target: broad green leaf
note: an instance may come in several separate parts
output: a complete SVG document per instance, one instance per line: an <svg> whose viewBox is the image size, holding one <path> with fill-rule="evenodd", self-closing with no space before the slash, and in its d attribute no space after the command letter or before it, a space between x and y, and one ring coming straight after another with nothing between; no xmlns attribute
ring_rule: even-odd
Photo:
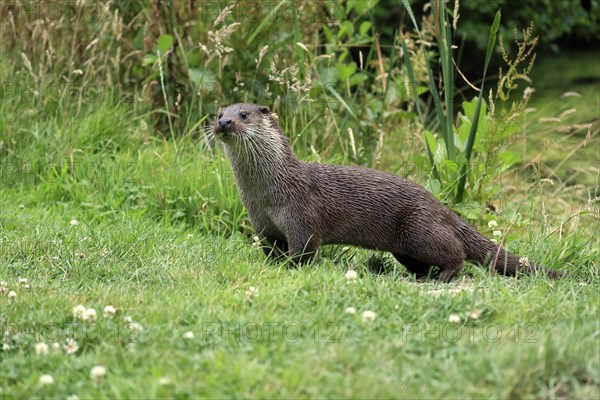
<svg viewBox="0 0 600 400"><path fill-rule="evenodd" d="M157 59L157 57L155 54L149 53L147 54L145 54L142 60L142 66L145 66L150 65L155 63Z"/></svg>
<svg viewBox="0 0 600 400"><path fill-rule="evenodd" d="M366 21L362 22L359 29L359 33L360 37L365 37L368 32L371 28L372 25L370 21Z"/></svg>
<svg viewBox="0 0 600 400"><path fill-rule="evenodd" d="M354 74L350 77L349 82L350 86L354 86L367 80L368 79L368 75L364 73L358 73Z"/></svg>
<svg viewBox="0 0 600 400"><path fill-rule="evenodd" d="M343 64L345 63L340 63L336 65L337 71L338 69L340 79L344 81L349 78L353 75L357 68L357 66L355 62L350 62L352 63Z"/></svg>
<svg viewBox="0 0 600 400"><path fill-rule="evenodd" d="M342 23L337 35L338 39L342 39L345 35L349 38L353 36L354 32L354 25L349 21L347 20Z"/></svg>
<svg viewBox="0 0 600 400"><path fill-rule="evenodd" d="M172 46L174 41L173 36L166 34L164 34L159 36L158 41L158 45L160 50L163 54L167 52L171 47Z"/></svg>
<svg viewBox="0 0 600 400"><path fill-rule="evenodd" d="M188 76L191 81L197 85L201 85L202 84L206 85L217 81L216 75L209 70L201 68L192 68L188 70Z"/></svg>

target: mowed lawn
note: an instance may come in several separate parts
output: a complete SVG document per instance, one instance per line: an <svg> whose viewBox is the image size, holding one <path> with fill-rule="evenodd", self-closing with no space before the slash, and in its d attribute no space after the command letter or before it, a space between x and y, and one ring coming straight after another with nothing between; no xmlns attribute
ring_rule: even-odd
<svg viewBox="0 0 600 400"><path fill-rule="evenodd" d="M223 154L206 150L201 142L184 136L174 143L145 135L138 121L127 119L127 110L105 107L60 124L50 116L43 123L27 121L27 115L10 114L17 123L8 140L20 133L25 139L9 144L0 193L0 320L4 335L1 356L0 384L2 398L149 398L244 397L255 398L494 397L598 398L599 394L599 326L597 228L587 214L575 218L568 233L555 232L562 224L544 228L544 216L538 200L532 202L530 223L505 239L508 248L568 274L558 282L536 276L514 279L490 275L485 269L469 265L452 284L417 283L390 256L374 259L371 253L338 247L325 249L319 262L291 271L283 264L269 264L255 245ZM383 262L389 272L379 275L370 271L368 265ZM359 272L356 281L345 278L348 268ZM497 229L506 232L508 223L499 216ZM482 223L478 228L491 237L492 230Z"/></svg>

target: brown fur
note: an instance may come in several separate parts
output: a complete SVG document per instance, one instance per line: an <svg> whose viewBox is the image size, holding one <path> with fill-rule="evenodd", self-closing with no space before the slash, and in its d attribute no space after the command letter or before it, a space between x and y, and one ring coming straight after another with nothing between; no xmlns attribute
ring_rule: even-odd
<svg viewBox="0 0 600 400"><path fill-rule="evenodd" d="M224 144L233 169L241 197L256 232L269 242L264 252L272 257L278 253L288 255L294 263L308 261L322 244L343 244L390 252L411 272L420 277L430 275L432 266L439 266L439 279L447 283L461 270L465 259L482 265L496 260L494 268L505 275L515 275L519 272L531 273L539 269L554 277L560 275L554 271L541 269L536 266L521 266L517 256L502 249L480 234L439 201L422 186L389 173L366 168L302 162L294 155L286 138L267 108L252 104L235 104L222 109L212 131Z"/></svg>

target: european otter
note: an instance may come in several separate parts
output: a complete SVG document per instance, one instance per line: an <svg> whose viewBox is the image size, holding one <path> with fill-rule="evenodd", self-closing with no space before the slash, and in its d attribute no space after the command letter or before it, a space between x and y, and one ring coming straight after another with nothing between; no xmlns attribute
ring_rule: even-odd
<svg viewBox="0 0 600 400"><path fill-rule="evenodd" d="M519 257L502 249L479 233L439 201L422 186L389 173L366 168L302 162L294 155L286 138L267 107L245 103L231 105L221 110L213 128L214 135L224 143L225 150L230 160L241 197L256 232L267 242L264 248L267 256L272 257L277 253L289 256L292 263L301 263L311 259L322 244L343 244L391 252L398 261L419 278L425 277L432 273L432 266L438 266L437 278L448 283L461 269L465 259L482 265L488 262L495 262L494 269L507 275L515 275L519 272L530 273L540 270L553 277L559 277L558 272L519 262Z"/></svg>

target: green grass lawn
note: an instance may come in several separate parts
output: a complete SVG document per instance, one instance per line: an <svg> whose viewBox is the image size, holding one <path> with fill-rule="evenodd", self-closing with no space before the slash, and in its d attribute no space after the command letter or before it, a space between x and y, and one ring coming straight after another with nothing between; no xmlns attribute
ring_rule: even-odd
<svg viewBox="0 0 600 400"><path fill-rule="evenodd" d="M514 229L506 239L507 248L568 274L562 281L549 281L539 275L514 279L488 275L486 270L469 265L453 284L417 283L389 257L382 258L390 272L378 275L369 271L370 254L336 247L325 249L319 262L292 271L282 264L267 264L261 250L252 245L251 230L222 152L210 150L190 135L163 141L131 106L97 102L78 111L49 104L32 104L22 99L0 104L2 170L0 195L0 322L4 335L0 374L1 398L195 398L199 397L300 398L598 398L600 394L600 331L598 223L598 200L573 199L583 212L573 214L568 223L538 205L561 198L540 192L530 203L529 223ZM72 310L79 305L96 310L96 320L76 318ZM348 282L344 275L350 267L359 272L357 282ZM508 232L508 218L498 214L499 229ZM102 315L108 305L117 308L114 316ZM90 375L95 366L104 366L105 374ZM492 231L484 224L479 228L488 236ZM593 167L593 159L587 159L584 167ZM592 184L589 196L597 196Z"/></svg>

